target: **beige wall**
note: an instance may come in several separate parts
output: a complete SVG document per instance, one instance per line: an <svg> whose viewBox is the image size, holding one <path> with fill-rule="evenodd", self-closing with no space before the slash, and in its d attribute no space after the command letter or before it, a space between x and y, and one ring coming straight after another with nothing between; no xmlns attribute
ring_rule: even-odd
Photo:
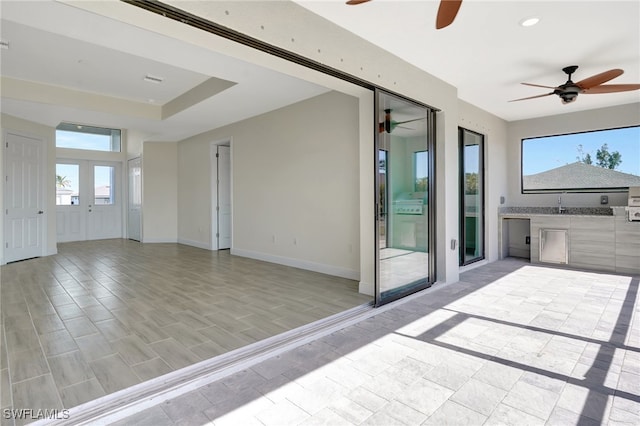
<svg viewBox="0 0 640 426"><path fill-rule="evenodd" d="M520 159L521 151L521 139L530 137L554 135L592 130L598 130L636 125L640 125L640 103L631 104L533 119L510 122L508 126L508 180L509 184L507 206L557 206L557 194L522 194L520 189L521 173ZM579 207L600 206L600 193L571 193L563 197L563 204L570 207ZM627 205L627 197L626 193L608 193L610 206L618 206Z"/></svg>
<svg viewBox="0 0 640 426"><path fill-rule="evenodd" d="M46 195L45 210L46 231L45 235L46 241L46 254L50 255L57 253L56 242L56 227L55 194L53 183L55 180L55 129L51 127L45 126L5 114L0 114L0 127L2 131L3 145L7 130L44 140L46 161L44 172L46 182L52 182L49 192L44 188ZM0 150L0 176L4 176L4 146ZM4 215L0 215L0 241L4 241ZM4 188L3 184L0 193L0 206L3 206ZM3 264L3 256L0 256L0 264ZM4 253L1 249L0 253Z"/></svg>
<svg viewBox="0 0 640 426"><path fill-rule="evenodd" d="M178 209L178 165L177 161L178 155L177 143L161 142L143 142L143 211L142 215L143 221L143 242L177 242Z"/></svg>
<svg viewBox="0 0 640 426"><path fill-rule="evenodd" d="M201 246L211 246L211 143L231 139L233 194L233 253L273 261L355 279L359 279L359 173L358 104L355 98L334 92L329 93L247 120L193 137L179 143L178 190L179 240ZM145 174L147 161L145 145Z"/></svg>

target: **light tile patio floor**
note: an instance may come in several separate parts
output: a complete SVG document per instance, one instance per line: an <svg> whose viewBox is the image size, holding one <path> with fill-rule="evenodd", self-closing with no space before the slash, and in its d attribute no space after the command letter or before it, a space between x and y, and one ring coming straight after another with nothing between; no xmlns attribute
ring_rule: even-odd
<svg viewBox="0 0 640 426"><path fill-rule="evenodd" d="M640 425L640 320L638 298L638 277L571 270L532 265L516 259L505 259L462 274L460 283L433 288L370 318L210 384L119 421L117 425L432 425Z"/></svg>

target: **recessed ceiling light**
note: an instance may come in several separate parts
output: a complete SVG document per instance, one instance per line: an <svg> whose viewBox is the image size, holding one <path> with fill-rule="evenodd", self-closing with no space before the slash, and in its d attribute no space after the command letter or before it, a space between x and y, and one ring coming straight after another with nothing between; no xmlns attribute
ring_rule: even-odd
<svg viewBox="0 0 640 426"><path fill-rule="evenodd" d="M528 17L530 18L525 18L523 19L519 22L521 26L526 27L528 27L536 25L540 20L540 18L536 17Z"/></svg>
<svg viewBox="0 0 640 426"><path fill-rule="evenodd" d="M160 83L165 79L162 77L154 76L149 74L148 74L142 79L145 81L153 83Z"/></svg>

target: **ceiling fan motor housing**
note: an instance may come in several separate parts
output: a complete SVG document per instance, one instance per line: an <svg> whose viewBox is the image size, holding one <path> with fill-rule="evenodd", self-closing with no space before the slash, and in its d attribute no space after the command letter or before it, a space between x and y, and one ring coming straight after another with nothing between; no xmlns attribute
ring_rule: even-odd
<svg viewBox="0 0 640 426"><path fill-rule="evenodd" d="M567 103L575 101L578 95L582 90L572 82L569 80L568 82L558 87L558 88L553 91L562 99L563 103Z"/></svg>

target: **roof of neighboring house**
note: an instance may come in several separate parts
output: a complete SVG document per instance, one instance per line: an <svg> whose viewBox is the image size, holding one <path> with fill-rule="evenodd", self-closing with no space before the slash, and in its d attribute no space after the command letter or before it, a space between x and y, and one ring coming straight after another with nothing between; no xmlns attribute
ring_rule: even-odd
<svg viewBox="0 0 640 426"><path fill-rule="evenodd" d="M106 186L101 186L95 187L94 192L95 199L96 198L109 198L111 195L111 189L110 185L104 185Z"/></svg>
<svg viewBox="0 0 640 426"><path fill-rule="evenodd" d="M621 172L580 162L575 162L543 172L531 175L523 176L523 186L524 190L549 189L592 188L602 188L640 186L640 176Z"/></svg>

